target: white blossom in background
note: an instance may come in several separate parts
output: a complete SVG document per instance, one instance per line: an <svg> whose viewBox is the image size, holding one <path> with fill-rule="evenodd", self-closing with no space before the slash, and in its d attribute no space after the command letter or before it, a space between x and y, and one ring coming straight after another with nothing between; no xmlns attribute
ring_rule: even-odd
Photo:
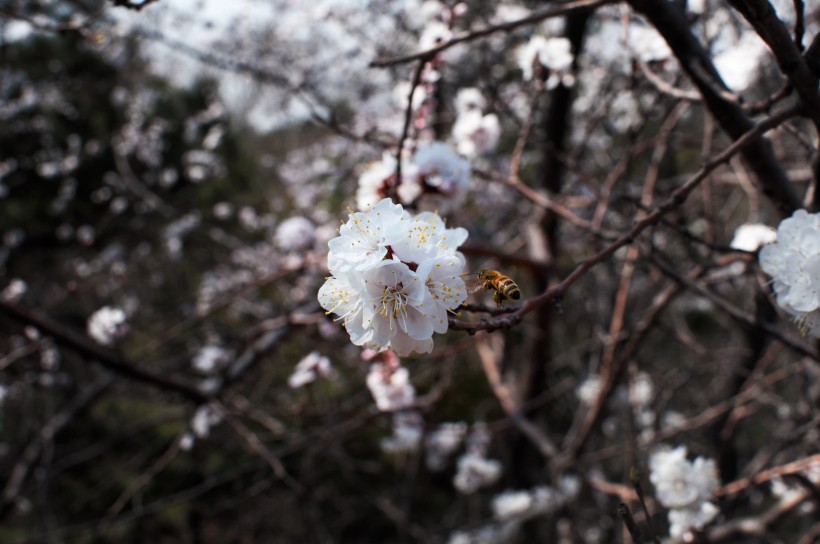
<svg viewBox="0 0 820 544"><path fill-rule="evenodd" d="M207 344L199 350L192 360L192 367L203 374L207 374L215 372L229 361L231 357L231 352L220 346L215 344Z"/></svg>
<svg viewBox="0 0 820 544"><path fill-rule="evenodd" d="M274 241L277 247L284 251L301 251L312 248L315 239L315 234L316 228L310 220L301 216L295 216L282 221L278 226L274 235Z"/></svg>
<svg viewBox="0 0 820 544"><path fill-rule="evenodd" d="M732 240L729 246L735 249L751 252L755 252L763 246L768 244L773 243L777 240L777 235L775 229L767 225L759 224L742 224L735 232Z"/></svg>
<svg viewBox="0 0 820 544"><path fill-rule="evenodd" d="M185 451L190 451L193 447L195 440L194 434L190 432L186 432L180 437L179 442L179 446L180 450Z"/></svg>
<svg viewBox="0 0 820 544"><path fill-rule="evenodd" d="M500 126L498 118L495 114L483 114L479 111L473 110L460 113L453 126L452 133L453 140L459 153L468 157L484 154L494 150L500 137Z"/></svg>
<svg viewBox="0 0 820 544"><path fill-rule="evenodd" d="M467 451L457 460L457 471L453 481L455 488L463 494L471 494L480 488L492 485L500 478L502 466L500 462L486 457L487 452L491 438L489 431L483 422L476 422L467 440Z"/></svg>
<svg viewBox="0 0 820 544"><path fill-rule="evenodd" d="M663 413L661 417L660 428L661 431L669 431L681 428L685 424L686 420L685 416L681 413L673 410L670 410Z"/></svg>
<svg viewBox="0 0 820 544"><path fill-rule="evenodd" d="M451 534L446 544L503 544L515 542L520 533L521 523L516 521L503 523L483 525L475 529L468 531L456 531Z"/></svg>
<svg viewBox="0 0 820 544"><path fill-rule="evenodd" d="M117 307L105 306L97 311L89 317L87 324L87 334L98 343L104 345L112 345L114 341L121 338L127 333L128 329L125 312L121 308Z"/></svg>
<svg viewBox="0 0 820 544"><path fill-rule="evenodd" d="M537 63L550 71L546 81L546 87L550 89L554 88L559 84L570 86L574 85L575 79L572 73L572 65L574 58L572 53L570 41L566 38L549 38L539 35L534 35L528 43L520 48L517 53L518 66L522 70L524 80L530 81L534 75L534 67Z"/></svg>
<svg viewBox="0 0 820 544"><path fill-rule="evenodd" d="M397 82L392 92L393 101L400 110L403 116L407 107L411 89L413 90L412 105L413 110L418 109L425 101L427 97L427 93L425 88L421 86L416 86L414 90L411 82L407 81Z"/></svg>
<svg viewBox="0 0 820 544"><path fill-rule="evenodd" d="M756 78L763 63L762 58L768 51L767 46L755 33L744 33L738 43L716 55L714 59L714 65L721 75L723 80L729 88L739 92L744 91Z"/></svg>
<svg viewBox="0 0 820 544"><path fill-rule="evenodd" d="M419 40L419 46L421 50L427 50L442 44L452 38L453 34L449 27L445 24L437 21L433 21L428 23L426 27L423 30Z"/></svg>
<svg viewBox="0 0 820 544"><path fill-rule="evenodd" d="M414 217L386 198L368 211L349 214L349 220L340 227L339 236L329 241L328 265L331 275L319 290L318 300L326 312L338 314L354 344L380 351L391 349L401 356L430 352L433 347L432 333L445 333L448 328L447 313L453 311L468 297L462 276L465 259L456 249L468 237L465 229L448 229L436 214L424 213Z"/></svg>
<svg viewBox="0 0 820 544"><path fill-rule="evenodd" d="M630 382L629 387L629 400L632 405L640 408L644 408L650 405L654 399L655 395L655 390L654 383L650 375L645 372L638 372Z"/></svg>
<svg viewBox="0 0 820 544"><path fill-rule="evenodd" d="M666 42L657 30L653 27L633 25L629 27L629 41L628 45L638 58L644 62L655 62L667 59L672 56L671 50Z"/></svg>
<svg viewBox="0 0 820 544"><path fill-rule="evenodd" d="M209 436L211 428L222 421L222 416L218 411L209 405L200 405L197 409L190 422L191 429L197 438L203 439Z"/></svg>
<svg viewBox="0 0 820 544"><path fill-rule="evenodd" d="M580 383L576 390L576 395L583 404L591 405L599 395L601 389L602 383L600 376L595 374L590 374L584 381Z"/></svg>
<svg viewBox="0 0 820 544"><path fill-rule="evenodd" d="M404 411L393 414L393 433L391 437L382 440L380 446L383 452L394 455L412 453L418 450L421 444L424 430L423 420L420 413L413 411Z"/></svg>
<svg viewBox="0 0 820 544"><path fill-rule="evenodd" d="M457 94L454 103L457 116L468 112L483 111L486 105L486 100L480 90L476 88L461 88Z"/></svg>
<svg viewBox="0 0 820 544"><path fill-rule="evenodd" d="M699 530L716 518L719 512L717 506L710 502L704 502L695 508L679 509L673 509L668 512L670 538L678 540L687 541L692 541L691 530Z"/></svg>
<svg viewBox="0 0 820 544"><path fill-rule="evenodd" d="M387 196L389 190L396 182L396 155L385 151L380 161L370 163L367 168L358 178L358 186L356 194L356 202L359 209L364 210L372 208ZM409 155L404 156L402 162L402 179L415 179L417 175L415 166L411 161Z"/></svg>
<svg viewBox="0 0 820 544"><path fill-rule="evenodd" d="M404 203L417 202L419 208L429 210L437 210L444 214L461 204L471 183L471 165L467 160L459 156L450 145L442 142L433 142L418 146L412 161L416 169L415 176L406 176L402 173L402 182L398 188L398 195Z"/></svg>
<svg viewBox="0 0 820 544"><path fill-rule="evenodd" d="M425 461L428 469L435 472L442 471L446 466L447 462L450 457L460 446L467 432L467 424L463 422L446 422L441 424L427 435L425 441Z"/></svg>
<svg viewBox="0 0 820 544"><path fill-rule="evenodd" d="M320 377L331 378L335 377L335 372L328 357L321 355L318 351L313 351L301 360L296 366L293 372L288 379L288 385L292 388L299 388L315 381Z"/></svg>
<svg viewBox="0 0 820 544"><path fill-rule="evenodd" d="M16 302L20 300L27 291L28 287L26 282L18 278L13 278L0 294L0 299L2 299L11 302Z"/></svg>
<svg viewBox="0 0 820 544"><path fill-rule="evenodd" d="M655 496L662 505L669 508L670 536L677 539L684 539L689 531L701 529L715 518L719 512L716 506L710 502L714 492L720 484L714 460L699 457L692 461L687 460L687 450L685 446L679 446L674 449L661 449L651 454L649 460L650 480L655 488Z"/></svg>
<svg viewBox="0 0 820 544"><path fill-rule="evenodd" d="M568 502L575 499L581 491L581 480L575 475L565 475L560 478L557 487L542 485L529 490L507 490L494 497L491 505L495 519L499 521L524 520L549 514L564 506Z"/></svg>
<svg viewBox="0 0 820 544"><path fill-rule="evenodd" d="M378 364L372 364L366 379L366 383L374 398L378 409L384 411L396 411L410 406L415 400L415 389L409 379L409 373L406 368L402 367L391 369L386 365Z"/></svg>
<svg viewBox="0 0 820 544"><path fill-rule="evenodd" d="M457 472L453 480L453 484L458 491L464 494L469 494L473 493L482 487L486 487L492 485L500 478L502 466L500 462L496 460L486 458L482 455L468 452L459 458L457 464Z"/></svg>
<svg viewBox="0 0 820 544"><path fill-rule="evenodd" d="M533 497L529 490L507 490L494 497L491 504L493 515L496 519L503 521L520 517L529 512L532 507L533 501Z"/></svg>
<svg viewBox="0 0 820 544"><path fill-rule="evenodd" d="M798 210L789 218L782 221L777 229L776 242L762 248L759 255L759 260L762 270L773 278L773 286L778 305L794 317L805 333L814 336L820 336L820 214L810 214L803 210Z"/></svg>

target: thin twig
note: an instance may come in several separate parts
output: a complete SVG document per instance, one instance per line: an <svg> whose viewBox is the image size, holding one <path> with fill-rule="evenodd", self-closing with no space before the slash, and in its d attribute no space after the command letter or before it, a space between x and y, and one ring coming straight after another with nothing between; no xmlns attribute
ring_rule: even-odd
<svg viewBox="0 0 820 544"><path fill-rule="evenodd" d="M453 46L464 42L476 40L498 32L509 32L519 27L534 24L550 18L563 16L579 10L594 9L614 2L614 0L579 0L551 8L535 14L513 21L487 27L483 29L462 33L435 47L408 55L398 57L378 59L370 63L370 67L382 68L430 57Z"/></svg>
<svg viewBox="0 0 820 544"><path fill-rule="evenodd" d="M542 306L562 297L568 289L591 269L605 260L622 247L634 242L637 236L649 227L658 223L662 217L682 204L693 190L715 169L726 162L746 146L755 141L763 134L787 120L799 114L801 107L795 106L761 121L711 161L706 164L692 177L677 189L653 211L616 240L593 256L580 264L562 281L550 287L539 295L525 301L515 313L499 318L478 323L467 323L450 318L450 328L454 330L463 330L473 333L479 330L491 331L506 329L517 325L525 315Z"/></svg>

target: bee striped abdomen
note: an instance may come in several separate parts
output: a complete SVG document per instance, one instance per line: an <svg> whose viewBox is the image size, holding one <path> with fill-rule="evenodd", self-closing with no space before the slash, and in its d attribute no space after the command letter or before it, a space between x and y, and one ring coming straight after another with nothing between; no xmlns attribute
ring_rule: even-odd
<svg viewBox="0 0 820 544"><path fill-rule="evenodd" d="M520 291L518 287L513 280L508 277L504 277L499 281L498 286L499 291L503 293L506 298L516 299L520 299Z"/></svg>
<svg viewBox="0 0 820 544"><path fill-rule="evenodd" d="M478 284L483 286L486 291L493 290L493 299L499 307L505 299L514 299L516 300L520 298L520 290L514 281L507 276L495 270L485 269L478 274Z"/></svg>

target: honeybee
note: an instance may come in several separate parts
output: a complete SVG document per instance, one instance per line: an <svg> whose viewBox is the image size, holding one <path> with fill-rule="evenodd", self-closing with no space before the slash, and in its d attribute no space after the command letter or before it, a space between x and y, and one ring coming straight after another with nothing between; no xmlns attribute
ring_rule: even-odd
<svg viewBox="0 0 820 544"><path fill-rule="evenodd" d="M485 269L478 273L476 278L472 279L468 284L468 288L473 291L483 288L486 291L493 290L493 299L499 308L503 301L509 299L519 300L520 296L520 290L516 283L509 277L496 270L490 269Z"/></svg>

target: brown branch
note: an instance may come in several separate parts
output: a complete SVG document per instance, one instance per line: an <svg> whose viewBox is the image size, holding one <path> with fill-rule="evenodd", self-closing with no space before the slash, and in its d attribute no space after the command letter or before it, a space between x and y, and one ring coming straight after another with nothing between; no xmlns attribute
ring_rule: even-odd
<svg viewBox="0 0 820 544"><path fill-rule="evenodd" d="M811 348L790 338L775 327L768 323L757 320L754 316L741 310L705 287L684 277L676 271L675 267L653 254L650 259L662 272L690 290L708 299L737 321L748 327L761 329L798 353L818 361L818 354Z"/></svg>
<svg viewBox="0 0 820 544"><path fill-rule="evenodd" d="M207 395L193 386L169 377L161 376L145 370L126 360L114 351L95 343L87 337L67 328L34 310L29 310L7 300L0 300L0 311L5 313L17 321L36 327L44 333L54 338L55 342L85 357L118 374L130 379L155 386L163 390L174 392L198 404L206 402L211 398Z"/></svg>
<svg viewBox="0 0 820 544"><path fill-rule="evenodd" d="M760 472L751 477L740 479L725 485L715 491L716 496L726 496L735 494L745 490L752 486L756 486L782 476L800 473L807 470L813 466L820 466L820 453L766 470Z"/></svg>
<svg viewBox="0 0 820 544"><path fill-rule="evenodd" d="M774 55L782 72L791 83L805 106L804 112L812 121L817 131L820 132L820 90L818 90L818 77L814 74L790 35L788 29L778 17L773 7L768 1L760 0L730 0L729 2L752 26L769 47Z"/></svg>
<svg viewBox="0 0 820 544"><path fill-rule="evenodd" d="M111 0L114 6L121 7L131 10L140 11L144 9L154 3L160 0Z"/></svg>
<svg viewBox="0 0 820 544"><path fill-rule="evenodd" d="M18 460L12 469L0 496L0 519L8 514L19 494L21 489L31 472L32 466L40 456L44 448L55 439L56 435L64 429L71 421L92 404L113 384L114 380L110 377L106 377L83 392L70 404L66 408L49 419L42 428L37 436L27 445L19 456Z"/></svg>
<svg viewBox="0 0 820 544"><path fill-rule="evenodd" d="M476 348L489 384L500 405L509 418L511 423L535 445L539 452L545 457L553 457L556 453L556 448L549 438L535 425L522 414L520 404L513 397L513 393L504 382L499 369L499 358L496 352L490 345L490 339L485 335L477 339Z"/></svg>
<svg viewBox="0 0 820 544"><path fill-rule="evenodd" d="M648 19L662 35L672 51L703 97L705 105L724 131L737 141L753 129L754 123L730 94L713 64L710 55L692 33L682 10L672 3L653 0L629 0L629 4ZM758 136L743 147L742 154L754 172L764 192L774 203L785 217L795 210L802 207L800 199L790 182L777 158L769 141Z"/></svg>
<svg viewBox="0 0 820 544"><path fill-rule="evenodd" d="M550 18L564 16L580 10L594 9L614 2L614 0L577 0L573 2L568 2L560 6L547 9L543 11L517 20L490 26L486 28L468 32L464 32L437 46L430 49L399 57L377 59L370 63L370 67L382 68L405 63L433 56L458 44L479 39L498 32L506 32L511 31L519 27L534 24Z"/></svg>
<svg viewBox="0 0 820 544"><path fill-rule="evenodd" d="M633 225L633 227L608 246L577 266L566 278L537 296L525 301L516 312L505 317L492 320L484 320L478 323L468 323L450 318L450 328L474 333L479 330L495 331L509 328L517 325L525 315L550 302L560 300L569 288L591 269L605 260L622 247L634 242L637 236L649 227L658 223L664 215L680 206L694 189L713 171L747 146L758 140L761 135L798 114L801 108L794 107L773 115L761 121L699 170L696 174L679 187L665 200L642 220Z"/></svg>

